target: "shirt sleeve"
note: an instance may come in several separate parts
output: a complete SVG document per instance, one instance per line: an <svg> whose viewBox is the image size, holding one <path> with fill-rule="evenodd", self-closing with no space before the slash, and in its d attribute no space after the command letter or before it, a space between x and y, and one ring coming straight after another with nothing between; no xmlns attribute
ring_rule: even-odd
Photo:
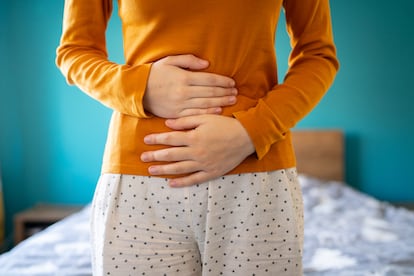
<svg viewBox="0 0 414 276"><path fill-rule="evenodd" d="M264 98L260 99L256 106L248 110L234 113L234 117L240 121L250 135L255 147L257 156L260 160L269 150L271 145L284 138L285 134L313 109L324 95L333 81L339 67L333 38L330 14L329 0L308 0L304 1L294 0L285 0L283 4L285 12L287 30L289 34L292 49L289 58L289 67L283 83L275 86Z"/></svg>
<svg viewBox="0 0 414 276"><path fill-rule="evenodd" d="M147 117L142 104L151 64L133 65L122 65L109 61L106 46L106 40L105 35L107 24L112 12L112 0L66 0L64 10L62 35L61 40L56 52L56 63L66 78L68 83L78 87L87 94L108 107L121 113L142 118Z"/></svg>

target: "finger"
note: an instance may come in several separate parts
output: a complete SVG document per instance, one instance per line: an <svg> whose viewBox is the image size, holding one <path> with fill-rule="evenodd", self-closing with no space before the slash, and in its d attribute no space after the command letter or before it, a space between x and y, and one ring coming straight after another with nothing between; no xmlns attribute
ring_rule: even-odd
<svg viewBox="0 0 414 276"><path fill-rule="evenodd" d="M174 178L175 179L170 179L168 183L170 187L174 187L176 188L189 186L193 185L200 184L207 181L209 179L209 175L204 171L199 171L184 177Z"/></svg>
<svg viewBox="0 0 414 276"><path fill-rule="evenodd" d="M202 86L227 87L235 87L235 82L232 78L225 76L217 74L205 72L188 72L192 74L187 78L187 85Z"/></svg>
<svg viewBox="0 0 414 276"><path fill-rule="evenodd" d="M157 145L178 146L186 146L188 143L187 133L186 132L178 131L171 131L173 132L168 132L155 134L151 134L144 137L144 143L148 145Z"/></svg>
<svg viewBox="0 0 414 276"><path fill-rule="evenodd" d="M160 61L165 64L180 67L184 69L199 70L207 68L209 66L209 62L206 60L204 60L195 56L191 54L186 54L188 55L184 55L168 56L166 57L161 60Z"/></svg>
<svg viewBox="0 0 414 276"><path fill-rule="evenodd" d="M190 155L189 150L187 147L173 147L171 148L163 149L154 151L150 151L142 153L140 157L143 162L152 162L159 161L172 162L188 160L190 159Z"/></svg>
<svg viewBox="0 0 414 276"><path fill-rule="evenodd" d="M236 96L224 96L222 97L201 98L193 98L188 100L185 104L187 106L191 108L207 108L218 107L227 106L235 104L237 100Z"/></svg>
<svg viewBox="0 0 414 276"><path fill-rule="evenodd" d="M204 116L202 115L192 115L194 116L189 116L183 117L176 119L169 119L165 121L166 126L172 129L177 130L189 130L197 128L199 126L204 123ZM186 136L187 140L189 139L188 135L187 137ZM189 134L191 133L186 133Z"/></svg>
<svg viewBox="0 0 414 276"><path fill-rule="evenodd" d="M181 162L177 162L163 165L157 165L151 166L148 168L148 172L152 175L174 175L192 173L196 172L200 169L198 164L196 162L192 161L179 161Z"/></svg>
<svg viewBox="0 0 414 276"><path fill-rule="evenodd" d="M211 114L221 114L222 112L222 108L220 107L212 107L210 108L195 108L185 109L180 112L179 111L179 116L177 116L177 118L182 117L198 115Z"/></svg>
<svg viewBox="0 0 414 276"><path fill-rule="evenodd" d="M193 98L208 98L215 97L232 96L236 96L238 93L237 89L234 87L209 86L196 86L192 85L187 88L188 90L188 94Z"/></svg>

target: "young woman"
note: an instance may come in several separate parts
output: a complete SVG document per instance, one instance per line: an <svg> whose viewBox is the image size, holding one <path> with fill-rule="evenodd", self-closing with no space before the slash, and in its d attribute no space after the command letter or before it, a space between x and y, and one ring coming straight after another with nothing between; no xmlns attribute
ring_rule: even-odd
<svg viewBox="0 0 414 276"><path fill-rule="evenodd" d="M318 104L332 82L338 68L332 33L328 0L270 0L256 1L182 0L170 1L117 0L122 23L126 64L116 64L108 60L105 44L105 30L112 11L112 0L66 0L61 43L57 50L57 63L70 84L74 84L91 96L113 110L100 178L93 201L92 228L94 275L300 275L303 237L302 199L295 169L295 158L289 130ZM289 69L283 82L278 83L274 43L276 26L283 7L292 48L289 60Z"/></svg>

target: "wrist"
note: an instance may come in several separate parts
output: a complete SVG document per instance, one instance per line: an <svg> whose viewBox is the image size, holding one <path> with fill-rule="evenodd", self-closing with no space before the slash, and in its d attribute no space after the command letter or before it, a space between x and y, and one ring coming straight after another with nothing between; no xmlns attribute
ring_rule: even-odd
<svg viewBox="0 0 414 276"><path fill-rule="evenodd" d="M240 133L239 138L240 136L241 147L246 156L246 157L254 153L255 153L255 149L254 144L250 136L247 131L241 123L241 122L236 119L233 119L238 122Z"/></svg>

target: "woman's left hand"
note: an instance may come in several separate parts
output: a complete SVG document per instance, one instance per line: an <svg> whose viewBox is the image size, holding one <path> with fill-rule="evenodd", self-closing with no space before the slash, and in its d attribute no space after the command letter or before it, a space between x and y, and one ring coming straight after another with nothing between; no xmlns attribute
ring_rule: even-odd
<svg viewBox="0 0 414 276"><path fill-rule="evenodd" d="M247 132L238 120L234 118L218 115L196 115L173 119L166 120L166 125L174 131L149 135L144 138L144 142L149 145L164 145L172 147L164 149L142 153L141 158L142 162L148 162L159 161L166 162L166 164L150 166L149 173L154 176L188 174L183 177L174 178L169 181L170 186L177 187L188 186L207 181L223 175L230 171L238 165L248 156L252 154L255 150L252 142Z"/></svg>

